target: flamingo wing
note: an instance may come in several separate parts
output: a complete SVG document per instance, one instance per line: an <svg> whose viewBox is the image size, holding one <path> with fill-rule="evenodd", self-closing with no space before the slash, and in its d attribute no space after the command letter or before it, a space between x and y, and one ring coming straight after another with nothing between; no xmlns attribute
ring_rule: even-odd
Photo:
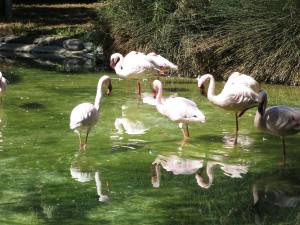
<svg viewBox="0 0 300 225"><path fill-rule="evenodd" d="M84 127L87 126L92 126L97 122L99 114L97 110L92 103L83 103L78 105L72 110L70 117L70 129L75 129L82 126Z"/></svg>
<svg viewBox="0 0 300 225"><path fill-rule="evenodd" d="M266 123L267 129L272 133L276 135L284 136L294 134L298 132L300 132L300 108L291 107L287 106L274 106L268 108L265 113L264 116Z"/></svg>
<svg viewBox="0 0 300 225"><path fill-rule="evenodd" d="M258 82L255 79L248 75L237 72L235 72L231 74L226 83L224 87L224 89L228 89L232 88L232 86L236 85L241 86L245 86L250 88L254 91L257 92L260 90L260 86Z"/></svg>
<svg viewBox="0 0 300 225"><path fill-rule="evenodd" d="M178 69L178 66L171 62L167 59L158 54L157 54L153 52L152 52L148 54L147 55L147 56L151 62L152 62L158 67L165 67L163 68L168 67L174 69Z"/></svg>
<svg viewBox="0 0 300 225"><path fill-rule="evenodd" d="M175 97L171 98L167 98L165 101L164 106L164 115L168 116L171 120L175 121L190 122L194 122L199 121L203 122L205 121L205 117L203 113L199 110L195 102L192 101L188 99L181 97Z"/></svg>
<svg viewBox="0 0 300 225"><path fill-rule="evenodd" d="M131 52L124 57L124 60L122 66L124 68L121 68L125 70L129 73L128 74L140 73L146 70L153 69L155 68L154 64L150 61L146 55L140 52L133 52L135 51Z"/></svg>

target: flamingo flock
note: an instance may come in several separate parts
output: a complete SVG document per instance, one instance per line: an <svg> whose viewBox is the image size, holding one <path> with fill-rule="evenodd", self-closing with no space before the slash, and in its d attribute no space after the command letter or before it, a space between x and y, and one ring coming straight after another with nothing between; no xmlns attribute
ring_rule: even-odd
<svg viewBox="0 0 300 225"><path fill-rule="evenodd" d="M282 138L282 147L284 160L286 156L286 136L293 135L300 132L300 108L283 105L277 106L267 107L267 93L261 89L260 84L250 76L239 72L235 72L230 75L221 92L216 95L216 83L212 74L205 74L197 78L197 85L200 90L201 94L207 97L208 101L222 109L233 112L235 116L235 139L234 144L238 144L239 120L247 110L257 106L257 111L254 120L255 128ZM148 104L153 105L160 114L177 123L182 132L184 142L187 141L190 135L188 126L192 123L206 123L206 117L204 113L197 105L194 101L180 96L171 96L164 99L162 82L157 78L152 83L154 96L144 96L143 101ZM178 66L162 56L153 52L147 54L135 51L131 51L125 56L119 53L112 54L110 58L110 66L115 70L116 74L122 77L127 77L136 74L140 77L140 74L165 75L165 69L177 70ZM89 134L91 130L96 124L100 115L100 104L102 96L102 84L107 83L107 95L112 92L111 78L105 74L99 79L94 103L82 103L73 108L70 117L70 129L74 131L79 137L79 145L80 149L86 149ZM7 80L0 71L0 99L2 103L7 87ZM128 121L119 119L114 126L119 127L129 128ZM138 80L137 86L139 95L141 96L141 86ZM126 131L130 134L135 134L138 132ZM208 89L206 92L205 85L208 81Z"/></svg>

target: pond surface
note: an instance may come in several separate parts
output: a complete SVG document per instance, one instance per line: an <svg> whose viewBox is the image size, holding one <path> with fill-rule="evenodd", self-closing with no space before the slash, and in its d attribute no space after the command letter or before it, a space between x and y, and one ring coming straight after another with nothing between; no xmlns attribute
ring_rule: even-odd
<svg viewBox="0 0 300 225"><path fill-rule="evenodd" d="M0 113L0 216L0 224L138 224L229 224L300 224L300 159L299 134L287 138L287 161L283 167L282 162L281 139L259 132L252 126L256 109L249 110L240 120L240 134L237 146L233 146L235 126L234 115L216 107L201 96L194 79L164 78L163 83L166 96L176 93L181 96L194 100L207 117L206 124L191 124L190 129L191 137L186 145L181 143L182 135L178 125L161 116L153 106L145 104L138 100L134 92L136 80L130 79L122 80L111 73L106 73L112 77L113 93L109 96L103 96L101 104L101 119L90 133L86 151L79 151L78 137L69 128L69 118L71 110L79 103L94 101L98 79L103 73L63 73L15 66L8 69L7 78L10 82ZM300 107L298 87L262 85L269 95L269 105L286 104ZM150 92L150 82L142 81L143 92ZM221 81L217 86L218 92L223 87ZM122 129L122 125L127 123L128 131Z"/></svg>

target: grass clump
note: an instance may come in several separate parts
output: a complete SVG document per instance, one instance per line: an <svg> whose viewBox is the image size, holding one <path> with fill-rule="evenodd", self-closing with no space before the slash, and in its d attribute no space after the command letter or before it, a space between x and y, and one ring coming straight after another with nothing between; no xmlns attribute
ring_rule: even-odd
<svg viewBox="0 0 300 225"><path fill-rule="evenodd" d="M132 50L151 51L157 51L179 65L180 69L179 75L193 77L207 72L212 73L219 79L226 79L231 72L238 71L250 74L258 80L273 83L282 83L300 85L300 16L298 12L300 8L299 1L295 0L282 1L276 0L195 0L188 1L184 0L177 1L173 0L114 0L109 2L106 12L109 17L111 34L114 40L113 50L125 53Z"/></svg>

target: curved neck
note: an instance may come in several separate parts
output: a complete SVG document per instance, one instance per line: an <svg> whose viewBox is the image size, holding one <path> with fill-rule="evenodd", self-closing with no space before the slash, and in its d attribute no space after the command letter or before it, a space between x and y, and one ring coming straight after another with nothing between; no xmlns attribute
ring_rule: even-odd
<svg viewBox="0 0 300 225"><path fill-rule="evenodd" d="M255 116L254 123L255 127L256 127L260 129L266 129L266 126L264 116L267 102L265 101L267 100L264 101L258 105L258 109Z"/></svg>
<svg viewBox="0 0 300 225"><path fill-rule="evenodd" d="M156 96L156 105L161 105L162 103L162 93L163 95L162 85L159 85L158 88L158 92Z"/></svg>
<svg viewBox="0 0 300 225"><path fill-rule="evenodd" d="M208 182L204 181L204 177L203 179L202 174L198 173L196 175L196 180L199 186L206 189L210 188L213 182L214 177L213 174L213 168L215 164L213 163L208 163L206 167L206 171L208 179Z"/></svg>
<svg viewBox="0 0 300 225"><path fill-rule="evenodd" d="M119 60L115 66L114 71L115 69L115 72L119 75L126 75L126 74L124 70L122 64L123 66L124 59L123 55L122 55L118 53L116 53L117 55L118 58L119 56Z"/></svg>
<svg viewBox="0 0 300 225"><path fill-rule="evenodd" d="M99 110L101 98L102 96L102 85L105 80L103 77L101 77L98 82L96 95L94 105L97 110Z"/></svg>
<svg viewBox="0 0 300 225"><path fill-rule="evenodd" d="M207 75L203 75L203 79L205 80L209 80L209 85L207 95L207 99L208 97L209 101L215 102L215 96L216 98L215 91L215 81L214 77L210 74L205 74Z"/></svg>

